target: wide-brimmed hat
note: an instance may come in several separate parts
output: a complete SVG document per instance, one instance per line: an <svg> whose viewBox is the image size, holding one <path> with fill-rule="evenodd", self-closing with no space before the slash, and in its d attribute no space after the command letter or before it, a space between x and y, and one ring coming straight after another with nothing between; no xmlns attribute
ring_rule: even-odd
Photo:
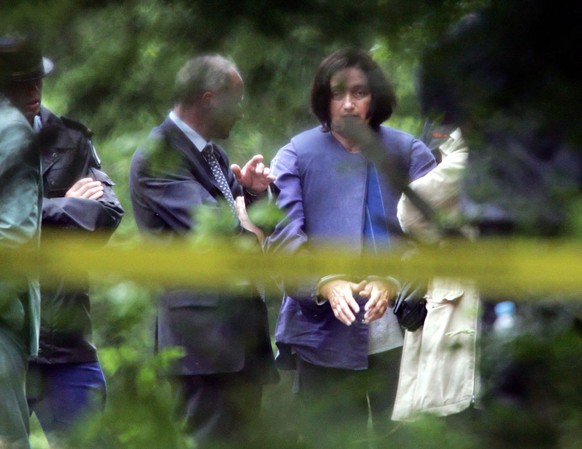
<svg viewBox="0 0 582 449"><path fill-rule="evenodd" d="M47 75L53 70L54 66L53 62L49 59L42 56L41 47L37 45L29 38L23 38L8 36L0 36L0 82L4 83L9 82L23 82L30 81L42 78Z"/></svg>

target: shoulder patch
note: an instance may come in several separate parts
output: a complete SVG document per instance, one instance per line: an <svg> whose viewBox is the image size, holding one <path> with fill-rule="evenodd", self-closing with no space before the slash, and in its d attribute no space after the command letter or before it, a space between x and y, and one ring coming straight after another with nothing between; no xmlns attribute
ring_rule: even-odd
<svg viewBox="0 0 582 449"><path fill-rule="evenodd" d="M90 128L79 122L64 116L60 117L64 125L69 128L77 130L83 133L87 138L91 138L93 135L93 133Z"/></svg>

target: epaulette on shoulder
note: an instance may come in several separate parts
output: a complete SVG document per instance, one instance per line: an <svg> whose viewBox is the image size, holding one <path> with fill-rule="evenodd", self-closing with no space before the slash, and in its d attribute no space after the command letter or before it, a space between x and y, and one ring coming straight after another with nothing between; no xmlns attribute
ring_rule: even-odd
<svg viewBox="0 0 582 449"><path fill-rule="evenodd" d="M79 122L64 116L60 117L64 125L69 128L77 130L83 133L87 138L91 138L93 135L93 133L90 128Z"/></svg>

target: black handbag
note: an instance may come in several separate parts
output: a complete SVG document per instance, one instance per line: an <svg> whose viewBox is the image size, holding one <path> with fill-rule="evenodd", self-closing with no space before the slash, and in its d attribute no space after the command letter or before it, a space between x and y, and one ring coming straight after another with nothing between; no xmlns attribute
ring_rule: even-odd
<svg viewBox="0 0 582 449"><path fill-rule="evenodd" d="M409 282L404 284L400 291L396 296L393 311L397 318L400 325L409 331L413 332L423 325L425 319L427 314L426 303L425 297L427 290L426 284L413 283Z"/></svg>

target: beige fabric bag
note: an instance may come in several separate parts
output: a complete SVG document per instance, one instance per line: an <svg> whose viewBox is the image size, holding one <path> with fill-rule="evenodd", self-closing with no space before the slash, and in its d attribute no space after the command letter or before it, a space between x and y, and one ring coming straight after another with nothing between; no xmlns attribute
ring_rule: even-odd
<svg viewBox="0 0 582 449"><path fill-rule="evenodd" d="M393 415L393 420L411 420L419 413L428 413L443 416L459 412L469 407L478 394L479 386L476 345L479 311L479 297L475 286L468 282L439 278L434 280L427 293L427 316L423 327L415 332L406 332L405 337L398 389Z"/></svg>

